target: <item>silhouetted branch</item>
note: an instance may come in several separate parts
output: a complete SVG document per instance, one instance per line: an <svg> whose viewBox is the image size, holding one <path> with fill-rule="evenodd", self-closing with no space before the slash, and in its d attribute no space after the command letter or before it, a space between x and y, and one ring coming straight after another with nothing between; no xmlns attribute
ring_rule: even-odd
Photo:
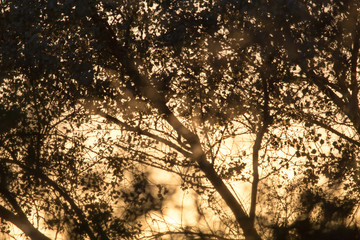
<svg viewBox="0 0 360 240"><path fill-rule="evenodd" d="M333 133L343 139L354 144L355 145L360 147L360 142L353 139L349 137L337 130L333 128L329 125L320 121L315 119L315 117L309 114L301 113L300 113L302 117L304 117L306 121L319 126Z"/></svg>
<svg viewBox="0 0 360 240"><path fill-rule="evenodd" d="M179 232L175 231L169 231L157 233L150 237L146 237L143 239L157 239L167 235L184 235L189 237L192 236L191 238L195 237L199 237L199 239L209 239L228 240L236 240L232 238L227 238L214 234L210 234L198 232L188 231L190 230L186 230L184 231Z"/></svg>
<svg viewBox="0 0 360 240"><path fill-rule="evenodd" d="M15 214L10 211L4 207L0 205L0 218L10 222L20 229L20 230L24 232L24 234L33 240L51 240L47 236L42 233L31 224L26 217L27 216L20 216L19 214Z"/></svg>
<svg viewBox="0 0 360 240"><path fill-rule="evenodd" d="M198 163L199 167L204 173L217 191L225 201L232 211L241 227L247 240L257 240L261 239L256 230L253 226L246 212L239 203L227 187L221 178L214 169L211 163L209 163L203 150L198 136L185 127L168 107L164 96L158 92L156 88L151 85L146 77L141 75L135 65L133 60L129 56L128 50L123 47L117 40L116 34L113 31L107 21L101 18L98 14L96 8L92 6L87 6L91 9L90 17L101 32L100 32L98 40L106 44L111 52L118 60L124 69L127 75L129 75L136 88L142 96L148 99L152 105L174 129L178 134L184 138L191 147L192 155L192 159Z"/></svg>
<svg viewBox="0 0 360 240"><path fill-rule="evenodd" d="M25 233L24 234L34 240L51 240L47 236L42 233L31 224L28 219L26 215L18 204L16 200L8 190L3 186L0 187L0 192L4 199L6 199L10 204L15 211L17 213L15 214L9 210L4 207L0 205L0 217L12 223Z"/></svg>
<svg viewBox="0 0 360 240"><path fill-rule="evenodd" d="M257 199L257 195L259 179L259 170L258 172L259 164L259 153L263 137L267 130L270 123L269 108L269 93L267 80L264 76L262 81L263 87L264 101L262 117L261 123L260 121L258 131L256 134L256 138L255 142L253 146L252 163L253 167L253 178L251 195L250 218L251 223L254 225L256 212Z"/></svg>
<svg viewBox="0 0 360 240"><path fill-rule="evenodd" d="M100 110L96 110L96 113L111 122L114 123L128 131L131 131L137 133L141 135L147 136L153 139L163 143L172 148L183 154L186 157L191 157L191 153L187 151L186 151L172 142L160 137L145 130L143 130L139 127L133 127L108 114L105 113Z"/></svg>
<svg viewBox="0 0 360 240"><path fill-rule="evenodd" d="M3 159L0 160L13 164L17 165L30 174L46 182L65 199L70 205L76 214L85 230L91 240L95 240L97 239L94 234L89 225L86 219L86 217L82 210L80 209L68 193L65 192L59 185L44 174L42 172L36 171L30 168L15 160ZM103 237L104 239L108 239L105 235Z"/></svg>

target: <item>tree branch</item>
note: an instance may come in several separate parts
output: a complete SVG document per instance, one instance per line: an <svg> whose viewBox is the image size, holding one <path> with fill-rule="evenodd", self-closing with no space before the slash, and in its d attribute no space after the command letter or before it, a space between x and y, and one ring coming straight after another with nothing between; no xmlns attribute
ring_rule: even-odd
<svg viewBox="0 0 360 240"><path fill-rule="evenodd" d="M80 219L81 225L84 227L85 231L91 240L95 240L97 239L94 234L89 225L83 212L76 204L69 194L62 190L59 185L44 174L42 172L36 171L30 168L15 160L3 159L2 160L4 161L13 164L15 164L34 176L45 181L46 182L65 199L70 205L79 219ZM106 235L102 235L103 239L108 239Z"/></svg>
<svg viewBox="0 0 360 240"><path fill-rule="evenodd" d="M351 100L351 104L354 104L354 107L358 108L358 97L359 89L357 79L358 58L359 54L359 30L358 11L358 7L355 0L354 0L354 4L351 8L350 16L349 17L354 23L353 30L351 34L352 36L353 41L353 45L351 51L351 56L350 60L351 64L350 70L351 76L351 87L352 93Z"/></svg>
<svg viewBox="0 0 360 240"><path fill-rule="evenodd" d="M319 126L333 133L341 138L342 138L351 143L355 145L360 147L360 142L353 139L338 131L334 129L330 126L329 125L324 123L320 121L315 119L314 116L310 115L311 114L307 114L300 112L302 113L300 113L303 118L305 118L305 120L309 122Z"/></svg>
<svg viewBox="0 0 360 240"><path fill-rule="evenodd" d="M353 33L353 37L354 43L351 56L351 77L352 85L356 86L355 90L352 88L352 100L349 101L348 97L349 91L345 91L341 86L337 87L331 83L327 79L316 74L314 70L308 67L305 59L293 50L295 49L301 52L301 47L297 45L295 40L290 32L290 26L284 28L286 35L289 40L287 42L287 47L285 47L292 56L293 59L297 58L297 62L300 67L304 72L309 79L310 77L310 82L314 83L340 110L348 117L353 124L357 132L360 133L360 117L358 105L358 86L355 72L356 72L358 57L359 48L359 44L358 29L357 28L358 22L356 18L355 31L357 31ZM344 97L344 99L340 98L332 89L337 89ZM353 104L357 104L355 109ZM352 9L357 9L356 7L352 7ZM354 96L354 91L356 93Z"/></svg>
<svg viewBox="0 0 360 240"><path fill-rule="evenodd" d="M251 195L250 218L251 223L254 225L255 221L256 211L257 199L257 195L259 179L259 170L258 172L259 164L259 153L263 137L267 130L270 123L269 108L269 95L268 84L267 80L268 80L267 76L263 76L262 82L263 86L264 102L263 108L262 119L259 124L258 133L257 131L255 142L253 146L253 152L252 156L253 160L253 178Z"/></svg>
<svg viewBox="0 0 360 240"><path fill-rule="evenodd" d="M117 40L116 35L112 30L108 23L99 16L96 8L90 6L90 17L93 22L101 32L98 35L98 40L106 44L111 52L118 60L124 69L127 75L129 75L135 86L143 96L149 100L152 105L174 129L178 134L184 138L191 147L192 155L192 159L198 163L199 167L205 174L214 187L221 196L232 211L241 227L247 240L257 240L261 239L251 222L246 212L239 203L216 172L211 164L207 161L206 156L202 148L201 143L197 135L192 132L183 125L167 106L164 96L157 91L157 89L150 85L148 79L140 74L135 65L133 60L129 58L130 54L128 52Z"/></svg>
<svg viewBox="0 0 360 240"><path fill-rule="evenodd" d="M198 232L194 232L187 230L179 232L174 231L160 232L148 238L151 239L157 239L167 235L183 235L188 236L199 237L199 239L210 239L229 240L233 240L235 239L226 238L215 234L211 234Z"/></svg>
<svg viewBox="0 0 360 240"><path fill-rule="evenodd" d="M103 117L107 120L113 123L114 123L128 131L135 132L141 135L147 136L153 139L163 143L172 148L183 154L186 157L191 157L191 153L183 149L177 145L172 142L165 139L149 132L141 129L140 127L133 127L108 114L103 112L100 110L96 110L97 114Z"/></svg>
<svg viewBox="0 0 360 240"><path fill-rule="evenodd" d="M7 199L14 208L14 210L18 213L16 214L12 213L11 211L0 205L0 218L2 218L10 222L20 229L20 230L24 232L24 234L34 240L51 240L47 236L42 233L30 223L25 214L18 205L16 201L11 195L8 191L2 188L1 191L2 195Z"/></svg>
<svg viewBox="0 0 360 240"><path fill-rule="evenodd" d="M256 135L256 139L253 148L252 160L253 164L253 178L251 196L250 217L251 222L252 220L252 224L254 224L255 220L256 211L257 197L257 192L259 180L259 170L258 172L259 164L259 153L261 146L262 140L264 135L267 130L267 124L265 123L266 124L262 125Z"/></svg>

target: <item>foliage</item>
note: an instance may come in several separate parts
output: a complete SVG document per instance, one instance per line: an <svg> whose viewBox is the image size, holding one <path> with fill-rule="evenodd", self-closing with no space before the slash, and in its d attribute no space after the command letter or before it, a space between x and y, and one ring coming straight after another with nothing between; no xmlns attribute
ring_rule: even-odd
<svg viewBox="0 0 360 240"><path fill-rule="evenodd" d="M359 188L358 158L360 126L359 87L359 5L356 0L332 0L310 1L296 0L212 1L160 0L48 1L1 1L0 75L0 219L19 227L26 236L35 239L47 239L42 230L51 230L72 239L107 239L153 237L235 238L241 235L250 240L274 237L280 239L306 239L334 234L359 234L356 222ZM196 225L153 230L157 215L163 216L172 195L178 192L150 180L154 168L181 176L181 190L196 192L198 221ZM244 186L239 183L251 185L250 200L244 203L245 193L238 197L233 185ZM206 218L210 216L220 226L212 228ZM11 234L5 226L1 231ZM340 224L331 225L328 219Z"/></svg>

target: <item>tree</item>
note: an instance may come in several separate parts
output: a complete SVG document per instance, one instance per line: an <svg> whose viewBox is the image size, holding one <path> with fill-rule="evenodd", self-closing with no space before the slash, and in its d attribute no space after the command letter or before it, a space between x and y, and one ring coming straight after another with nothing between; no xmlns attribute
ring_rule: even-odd
<svg viewBox="0 0 360 240"><path fill-rule="evenodd" d="M261 224L272 219L256 206L266 206L262 199L279 199L276 192L295 187L299 178L284 185L289 179L286 169L297 171L305 194L312 185L319 189L318 180L324 176L331 187L340 186L346 195L354 199L358 186L357 156L360 128L357 77L359 44L358 1L165 1L54 1L42 2L28 0L1 2L1 82L2 86L1 117L5 123L0 129L2 139L1 152L1 218L16 225L30 238L46 238L28 218L36 211L37 219L43 219L43 212L51 212L40 224L63 233L66 225L73 225L76 238L107 239L119 237L136 237L141 235L140 218L153 211L160 211L167 191L163 186L150 187L145 170L142 174L139 166L149 166L178 174L183 179L183 188L191 188L203 197L221 220L230 219L229 228L242 230L225 234L207 234L196 228L198 237L234 237L241 233L248 240L266 238L268 229L274 229L274 237L283 223ZM240 181L251 182L251 199L248 208L237 197L230 183ZM234 148L226 154L223 147L238 141L241 137L254 138L249 149ZM286 229L296 228L302 210L292 207L298 217L286 218ZM117 200L128 207L120 218L113 208ZM128 172L132 173L134 180L123 189L119 187ZM353 202L346 214L351 215L357 202ZM268 187L268 179L276 183L275 190ZM223 203L230 209L231 214L221 208ZM183 228L182 235L195 233ZM330 202L322 197L321 202Z"/></svg>

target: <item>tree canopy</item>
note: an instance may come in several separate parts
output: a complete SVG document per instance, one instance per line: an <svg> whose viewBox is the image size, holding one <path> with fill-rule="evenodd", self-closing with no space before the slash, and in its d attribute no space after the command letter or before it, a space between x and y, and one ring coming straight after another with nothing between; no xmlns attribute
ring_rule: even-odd
<svg viewBox="0 0 360 240"><path fill-rule="evenodd" d="M65 0L57 1L9 0L0 2L0 207L1 233L14 237L13 225L21 230L23 236L32 239L221 239L340 239L360 239L358 224L359 186L358 156L360 143L359 66L360 7L357 0L253 0L249 1L229 0L142 0ZM171 224L166 211L180 190L193 194L192 202L197 224ZM164 173L171 173L165 183L159 180Z"/></svg>

